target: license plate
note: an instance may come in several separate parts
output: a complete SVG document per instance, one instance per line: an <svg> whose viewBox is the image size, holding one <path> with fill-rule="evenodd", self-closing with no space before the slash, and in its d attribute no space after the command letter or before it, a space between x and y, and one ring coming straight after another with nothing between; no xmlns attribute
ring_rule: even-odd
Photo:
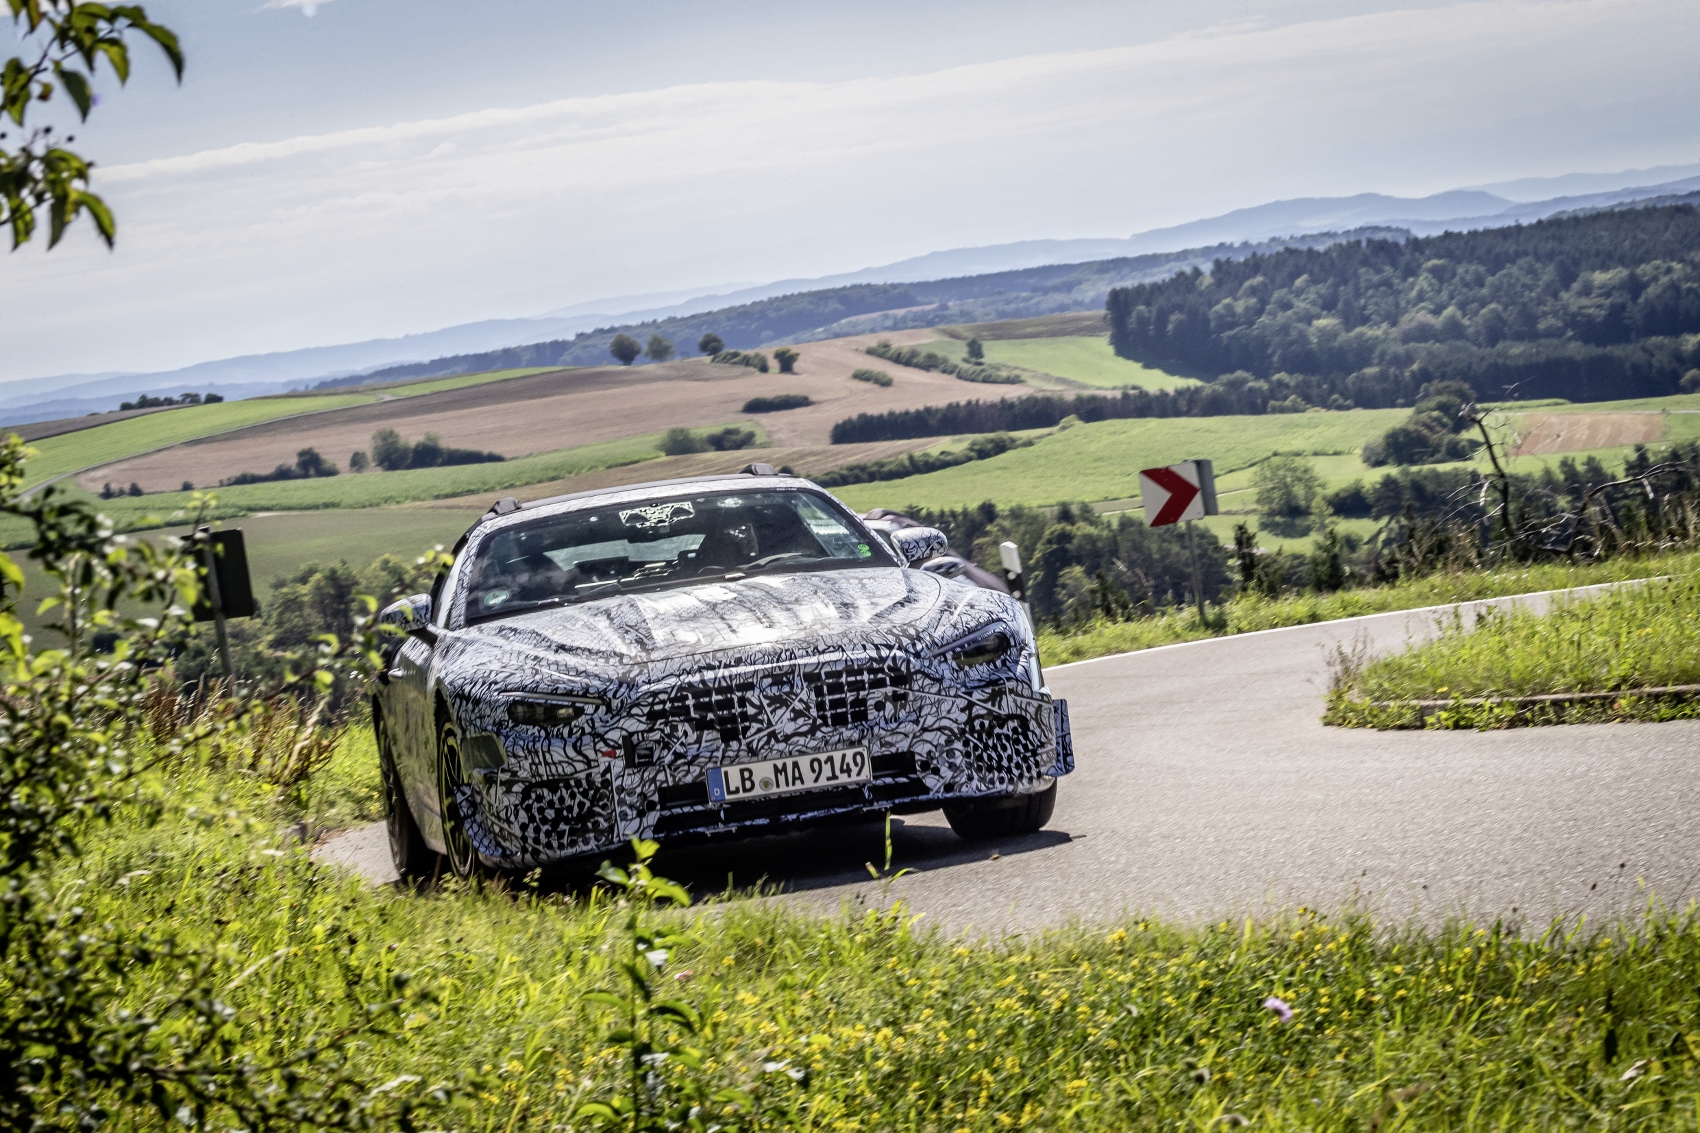
<svg viewBox="0 0 1700 1133"><path fill-rule="evenodd" d="M829 752L709 769L707 782L711 802L721 803L866 782L871 781L871 763L866 749L858 747Z"/></svg>

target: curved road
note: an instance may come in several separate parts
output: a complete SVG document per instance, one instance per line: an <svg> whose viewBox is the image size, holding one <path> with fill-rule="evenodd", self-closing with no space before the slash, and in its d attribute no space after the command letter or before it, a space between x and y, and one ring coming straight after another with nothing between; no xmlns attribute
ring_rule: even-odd
<svg viewBox="0 0 1700 1133"><path fill-rule="evenodd" d="M1493 732L1395 732L1326 728L1319 723L1331 649L1363 641L1379 653L1432 633L1438 610L1388 614L1184 644L1052 668L1049 683L1070 701L1079 770L1062 781L1056 813L1046 832L990 846L956 840L939 814L893 820L893 869L911 869L888 890L946 929L1003 932L1143 912L1197 923L1278 906L1361 904L1383 917L1434 919L1457 913L1543 925L1552 915L1633 913L1654 893L1673 906L1700 896L1700 775L1700 721L1530 728ZM804 900L831 906L883 898L863 864L883 860L883 828L866 825L661 853L658 869L703 891L766 880ZM391 876L381 824L327 843L319 853L377 879ZM1541 604L1544 596L1465 605Z"/></svg>

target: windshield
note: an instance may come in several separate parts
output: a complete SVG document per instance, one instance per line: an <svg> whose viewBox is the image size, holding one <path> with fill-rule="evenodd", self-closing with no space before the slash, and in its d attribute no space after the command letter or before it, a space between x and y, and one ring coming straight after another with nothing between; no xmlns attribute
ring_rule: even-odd
<svg viewBox="0 0 1700 1133"><path fill-rule="evenodd" d="M896 565L832 500L809 491L763 491L690 495L570 512L496 533L479 543L467 574L465 615L468 622L625 592L774 571L822 570L861 565Z"/></svg>

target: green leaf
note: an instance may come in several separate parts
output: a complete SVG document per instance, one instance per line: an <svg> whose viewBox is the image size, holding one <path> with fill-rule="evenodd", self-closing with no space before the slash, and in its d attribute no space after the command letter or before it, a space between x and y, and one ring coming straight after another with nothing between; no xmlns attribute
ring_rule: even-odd
<svg viewBox="0 0 1700 1133"><path fill-rule="evenodd" d="M581 998L587 1002L600 1004L621 1009L629 1009L631 1001L626 998L613 993L602 991L591 991L583 994Z"/></svg>
<svg viewBox="0 0 1700 1133"><path fill-rule="evenodd" d="M66 91L77 107L81 118L86 121L92 105L92 94L86 77L77 71L66 69L56 63L55 71Z"/></svg>

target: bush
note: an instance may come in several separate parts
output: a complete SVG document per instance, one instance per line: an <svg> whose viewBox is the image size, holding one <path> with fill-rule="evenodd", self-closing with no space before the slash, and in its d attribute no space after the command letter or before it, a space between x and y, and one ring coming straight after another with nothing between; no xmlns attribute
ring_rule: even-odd
<svg viewBox="0 0 1700 1133"><path fill-rule="evenodd" d="M610 343L609 352L614 357L623 365L628 366L642 353L642 347L635 338L627 334L622 333L616 335Z"/></svg>
<svg viewBox="0 0 1700 1133"><path fill-rule="evenodd" d="M279 464L269 473L243 472L220 482L221 486L236 486L248 484L337 476L340 472L335 464L325 460L313 447L299 450L295 466Z"/></svg>
<svg viewBox="0 0 1700 1133"><path fill-rule="evenodd" d="M774 350L773 356L779 367L779 372L783 374L791 374L795 372L795 364L799 357L798 351L787 347L781 347Z"/></svg>
<svg viewBox="0 0 1700 1133"><path fill-rule="evenodd" d="M387 471L483 463L503 462L506 458L498 453L444 446L436 433L427 433L420 442L408 443L394 429L384 428L373 433L371 450L373 463Z"/></svg>
<svg viewBox="0 0 1700 1133"><path fill-rule="evenodd" d="M854 380L866 382L882 387L890 387L894 381L886 371L867 368L859 368L854 370L851 376Z"/></svg>
<svg viewBox="0 0 1700 1133"><path fill-rule="evenodd" d="M643 353L655 362L663 362L672 358L675 353L674 343L658 333L651 333Z"/></svg>
<svg viewBox="0 0 1700 1133"><path fill-rule="evenodd" d="M1014 448L1031 446L1032 440L1015 438L1006 433L972 439L963 450L949 450L933 453L913 453L897 458L846 465L814 477L815 481L825 487L838 487L853 484L901 479L999 455Z"/></svg>
<svg viewBox="0 0 1700 1133"><path fill-rule="evenodd" d="M725 344L720 336L711 332L703 333L698 343L698 351L705 355L715 355L725 350Z"/></svg>
<svg viewBox="0 0 1700 1133"><path fill-rule="evenodd" d="M957 362L933 351L923 351L916 347L903 348L894 346L888 341L881 341L874 346L865 348L866 353L912 368L950 374L961 380L990 384L1021 384L1024 379L1019 369L1001 364L972 361Z"/></svg>
<svg viewBox="0 0 1700 1133"><path fill-rule="evenodd" d="M711 363L726 365L739 365L755 369L763 373L770 372L768 357L760 351L744 352L733 350L722 350L711 357Z"/></svg>
<svg viewBox="0 0 1700 1133"><path fill-rule="evenodd" d="M751 398L743 404L742 411L748 413L763 413L780 411L803 407L813 404L810 396L799 394L780 394L771 396Z"/></svg>
<svg viewBox="0 0 1700 1133"><path fill-rule="evenodd" d="M369 459L365 450L355 450L351 455L349 461L350 472L359 473L366 471L369 466Z"/></svg>
<svg viewBox="0 0 1700 1133"><path fill-rule="evenodd" d="M677 427L667 430L660 443L661 451L667 455L681 455L711 451L730 451L751 447L757 440L755 431L729 426L719 430L699 436L688 428Z"/></svg>

